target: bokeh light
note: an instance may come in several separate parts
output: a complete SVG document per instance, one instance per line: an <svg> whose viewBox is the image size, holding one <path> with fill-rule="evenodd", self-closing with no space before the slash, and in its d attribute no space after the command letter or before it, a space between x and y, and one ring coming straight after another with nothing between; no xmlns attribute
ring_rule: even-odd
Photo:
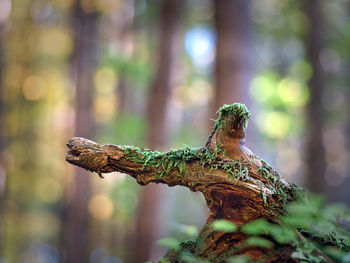
<svg viewBox="0 0 350 263"><path fill-rule="evenodd" d="M186 33L185 42L185 47L187 52L193 60L194 64L199 67L206 67L210 65L214 59L215 43L215 36L213 32L208 28L200 27L196 27L191 29Z"/></svg>
<svg viewBox="0 0 350 263"><path fill-rule="evenodd" d="M69 32L59 27L54 28L50 28L42 31L39 41L38 46L39 50L44 54L57 58L67 58L71 54L73 47L73 41Z"/></svg>
<svg viewBox="0 0 350 263"><path fill-rule="evenodd" d="M44 79L38 76L29 76L29 77L25 79L22 89L24 97L28 100L34 101L35 100L41 99L45 94L45 90L46 86Z"/></svg>
<svg viewBox="0 0 350 263"><path fill-rule="evenodd" d="M108 196L102 194L98 194L98 195L93 196L89 203L89 210L91 214L96 220L103 221L110 219L112 215L114 210L114 206L111 200Z"/></svg>
<svg viewBox="0 0 350 263"><path fill-rule="evenodd" d="M277 92L283 102L284 103L290 106L299 107L304 106L308 100L308 90L306 86L302 84L301 83L289 78L285 78L280 81L277 88Z"/></svg>

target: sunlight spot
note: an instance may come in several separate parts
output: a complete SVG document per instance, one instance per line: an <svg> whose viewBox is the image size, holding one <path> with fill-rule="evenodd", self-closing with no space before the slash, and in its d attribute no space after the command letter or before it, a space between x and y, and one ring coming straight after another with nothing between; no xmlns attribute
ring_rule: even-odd
<svg viewBox="0 0 350 263"><path fill-rule="evenodd" d="M289 117L286 113L275 111L274 112L270 112L263 116L263 120L260 125L262 125L262 130L269 136L273 138L282 138L286 137L286 136L290 130L291 126L291 121Z"/></svg>
<svg viewBox="0 0 350 263"><path fill-rule="evenodd" d="M250 92L253 98L258 101L263 102L267 101L269 99L274 95L275 89L274 90L275 83L272 79L265 76L258 76L253 79L250 86Z"/></svg>
<svg viewBox="0 0 350 263"><path fill-rule="evenodd" d="M277 88L277 92L283 102L291 106L296 106L300 107L305 105L308 100L308 94L307 89L305 86L298 82L294 80L289 78L286 78L281 81L280 82Z"/></svg>
<svg viewBox="0 0 350 263"><path fill-rule="evenodd" d="M180 108L187 108L191 107L195 105L205 105L208 103L212 96L212 87L208 82L201 80L197 80L192 83L192 84L188 86L184 85L183 86L179 86L173 91L172 98L177 106Z"/></svg>
<svg viewBox="0 0 350 263"><path fill-rule="evenodd" d="M213 62L214 58L215 48L215 36L213 32L208 28L196 27L191 29L186 33L185 42L185 47L187 52L192 58L195 65L200 67L204 67L209 66L209 64Z"/></svg>
<svg viewBox="0 0 350 263"><path fill-rule="evenodd" d="M117 106L117 101L116 96L113 95L109 95L97 96L94 101L94 113L95 121L99 124L105 124L112 120L112 119L115 115L116 110Z"/></svg>
<svg viewBox="0 0 350 263"><path fill-rule="evenodd" d="M96 195L90 200L89 205L89 210L92 216L97 220L104 221L104 220L108 220L112 216L114 208L113 204L109 197L105 195L99 194L100 195Z"/></svg>
<svg viewBox="0 0 350 263"><path fill-rule="evenodd" d="M36 76L32 75L34 76L30 76L27 78L25 80L22 87L22 91L24 96L27 100L32 100L32 101L40 99L45 95L45 90L46 86L44 80L40 77Z"/></svg>

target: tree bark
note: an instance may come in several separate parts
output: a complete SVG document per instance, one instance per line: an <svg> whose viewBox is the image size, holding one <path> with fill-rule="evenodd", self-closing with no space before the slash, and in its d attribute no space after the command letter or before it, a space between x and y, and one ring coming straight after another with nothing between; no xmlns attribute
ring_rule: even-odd
<svg viewBox="0 0 350 263"><path fill-rule="evenodd" d="M210 212L206 223L195 242L186 242L183 248L188 249L195 255L201 258L210 258L212 262L223 262L229 256L237 254L244 254L264 262L296 262L291 259L292 247L287 245L274 250L256 246L247 247L240 251L235 251L243 241L247 239L247 235L240 231L232 233L213 231L212 222L218 219L223 219L233 222L239 227L246 223L259 218L264 218L272 222L278 222L277 216L282 214L286 203L296 197L297 187L283 180L275 170L245 147L245 130L249 113L244 105L234 104L220 109L220 116L205 146L200 148L187 148L180 150L173 150L166 153L153 152L149 150L142 150L134 147L110 145L100 145L92 141L78 137L72 138L67 144L69 150L66 158L68 162L99 174L116 171L128 174L135 178L139 184L146 185L153 182L166 184L170 186L180 185L188 188L192 191L199 191L204 195ZM165 258L171 262L181 262L179 258L179 251L170 251Z"/></svg>
<svg viewBox="0 0 350 263"><path fill-rule="evenodd" d="M217 32L216 57L215 74L215 92L212 117L216 110L224 104L231 104L234 102L239 102L246 103L251 71L250 55L249 26L250 22L248 17L249 1L245 0L214 0L215 12L215 25Z"/></svg>
<svg viewBox="0 0 350 263"><path fill-rule="evenodd" d="M88 13L83 10L81 5L81 1L77 0L72 13L75 39L75 49L73 54L72 69L76 87L76 111L75 132L81 136L91 137L93 133L94 123L91 111L92 107L93 90L92 79L96 64L97 52L97 29L98 15L96 12ZM86 178L86 172L80 169L75 170L76 175L72 191L73 193L65 212L67 219L64 228L64 244L67 257L65 262L69 263L82 262L88 262L89 228L88 200L90 195L90 182Z"/></svg>
<svg viewBox="0 0 350 263"><path fill-rule="evenodd" d="M320 1L316 0L308 0L306 3L305 10L308 17L310 30L305 39L306 45L306 56L312 67L313 73L308 83L310 94L310 100L307 106L307 121L306 158L306 176L308 189L314 192L324 193L326 189L325 172L326 165L325 156L325 152L322 139L324 122L324 112L322 103L322 99L324 87L324 79L322 67L320 63L320 54L322 50L322 44L323 40L321 31L322 27L322 15Z"/></svg>
<svg viewBox="0 0 350 263"><path fill-rule="evenodd" d="M174 68L178 48L179 30L183 0L160 0L161 7L160 12L160 40L159 53L157 59L157 68L155 78L151 86L148 99L147 112L148 127L147 144L150 149L157 149L166 147L168 142L166 130L166 114L169 103L171 91L174 85ZM134 256L134 263L144 262L153 258L152 246L159 237L157 232L161 227L161 221L159 217L159 208L163 189L154 185L150 185L141 191L138 213L136 223L136 237L135 248L139 251Z"/></svg>

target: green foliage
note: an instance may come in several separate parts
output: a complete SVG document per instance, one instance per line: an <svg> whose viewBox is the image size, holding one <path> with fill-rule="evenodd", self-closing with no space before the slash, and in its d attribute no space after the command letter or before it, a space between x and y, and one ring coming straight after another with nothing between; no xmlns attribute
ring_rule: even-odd
<svg viewBox="0 0 350 263"><path fill-rule="evenodd" d="M302 260L306 262L316 262L314 263L322 262L326 262L326 261L323 255L321 255L320 250L315 247L311 242L303 241L304 242L299 242L297 245L295 252L292 253L291 257L297 259Z"/></svg>
<svg viewBox="0 0 350 263"><path fill-rule="evenodd" d="M229 258L227 261L229 263L247 263L252 262L252 259L249 257L245 255L237 255L239 256L234 256Z"/></svg>
<svg viewBox="0 0 350 263"><path fill-rule="evenodd" d="M213 229L216 231L231 232L235 232L237 230L237 226L232 222L230 222L226 220L220 219L222 220L215 220L212 224Z"/></svg>
<svg viewBox="0 0 350 263"><path fill-rule="evenodd" d="M274 243L264 238L258 237L250 237L245 241L245 245L250 246L257 246L266 248L270 249L274 247Z"/></svg>
<svg viewBox="0 0 350 263"><path fill-rule="evenodd" d="M257 246L269 249L273 248L275 243L283 245L290 245L295 248L292 257L303 262L326 262L326 256L331 258L337 262L350 262L349 258L350 246L350 221L345 221L350 218L350 210L341 205L324 205L324 199L317 196L308 196L308 199L298 199L287 204L285 214L279 217L280 223L272 223L263 218L255 220L238 227L233 223L226 220L215 220L212 224L213 231L220 231L229 233L238 231L249 235L248 239L239 247L233 248L234 254L248 246ZM227 262L249 262L249 258L240 258L240 256L227 258Z"/></svg>
<svg viewBox="0 0 350 263"><path fill-rule="evenodd" d="M188 240L181 242L174 238L165 238L158 241L158 245L172 249L168 253L166 257L161 258L159 261L160 263L175 262L176 258L176 262L191 263L209 263L210 261L206 259L201 258L191 252L191 248L196 244L197 240ZM174 260L172 259L175 258Z"/></svg>
<svg viewBox="0 0 350 263"><path fill-rule="evenodd" d="M272 225L266 221L267 220L261 218L251 222L247 223L244 225L243 225L241 229L243 233L245 233L249 235L253 235L268 234L267 229Z"/></svg>
<svg viewBox="0 0 350 263"><path fill-rule="evenodd" d="M270 223L265 219L258 219L242 226L240 230L245 233L253 236L257 235L270 236L278 243L283 244L292 244L296 249L292 256L297 259L307 262L324 262L324 254L340 262L349 262L344 259L350 251L350 224L346 221L342 224L340 218L349 218L350 214L349 210L343 206L339 205L331 205L325 206L322 198L315 196L310 196L309 200L299 199L286 205L286 214L280 217L282 224L274 224ZM299 233L304 237L298 238L297 233Z"/></svg>
<svg viewBox="0 0 350 263"><path fill-rule="evenodd" d="M280 219L284 222L296 228L305 236L311 239L319 247L330 246L335 247L344 251L350 251L350 223L349 225L350 212L348 208L340 205L323 205L323 198L311 196L308 202L302 200L298 200L289 204L286 209L288 213Z"/></svg>
<svg viewBox="0 0 350 263"><path fill-rule="evenodd" d="M178 249L180 244L180 243L177 239L170 237L166 237L168 238L164 238L157 241L157 244L160 246L171 249Z"/></svg>
<svg viewBox="0 0 350 263"><path fill-rule="evenodd" d="M189 252L183 252L181 256L181 262L188 263L208 263L211 261L204 259L203 259Z"/></svg>
<svg viewBox="0 0 350 263"><path fill-rule="evenodd" d="M268 222L264 219L258 219L256 220L248 223L242 226L242 232L243 232L249 235L269 235L274 238L275 241L281 244L284 244L292 242L296 240L296 233L294 229L286 226L285 225L281 225L273 224Z"/></svg>
<svg viewBox="0 0 350 263"><path fill-rule="evenodd" d="M196 237L198 234L198 228L196 226L192 225L182 225L179 227L179 231L186 235L190 237Z"/></svg>

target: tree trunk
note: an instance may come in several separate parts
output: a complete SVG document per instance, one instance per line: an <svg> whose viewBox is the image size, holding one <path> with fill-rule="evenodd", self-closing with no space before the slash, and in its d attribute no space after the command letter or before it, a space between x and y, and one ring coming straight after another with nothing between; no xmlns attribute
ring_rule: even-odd
<svg viewBox="0 0 350 263"><path fill-rule="evenodd" d="M96 65L97 51L97 37L98 13L87 13L82 9L80 0L77 1L72 12L75 41L75 47L73 55L72 67L76 88L76 111L75 132L81 136L92 137L93 134L94 122L91 114L92 108L93 89L92 80ZM85 171L77 169L74 184L72 191L73 193L69 205L66 209L67 222L64 228L64 243L67 254L66 263L88 262L89 228L88 200L90 195L90 184Z"/></svg>
<svg viewBox="0 0 350 263"><path fill-rule="evenodd" d="M174 69L178 49L179 29L183 0L162 0L160 14L160 43L159 52L157 60L157 68L155 78L150 90L147 109L148 131L147 141L149 149L157 149L166 147L168 142L166 130L166 114L173 85ZM136 240L135 247L138 252L135 254L134 263L142 262L153 259L152 248L158 238L157 234L157 230L161 228L161 221L159 217L159 206L163 189L152 184L146 187L141 193L136 224Z"/></svg>
<svg viewBox="0 0 350 263"><path fill-rule="evenodd" d="M4 128L4 102L3 98L4 86L3 80L4 66L4 54L3 49L4 29L4 22L0 22L0 126ZM4 134L2 133L4 133L3 129L0 129L0 153L3 151L5 143ZM1 172L0 173L0 178L1 182L3 181ZM2 163L1 156L0 157L0 168ZM1 188L0 190L0 197L1 195Z"/></svg>
<svg viewBox="0 0 350 263"><path fill-rule="evenodd" d="M127 61L131 60L133 55L134 43L132 30L134 18L134 0L125 0L123 3L123 19L120 19L118 26L117 39L120 50L123 55L123 59L127 60ZM118 83L116 91L117 91L118 103L120 113L130 112L134 104L133 100L132 95L131 85L125 69L126 68L125 64L120 70L119 68L118 77Z"/></svg>
<svg viewBox="0 0 350 263"><path fill-rule="evenodd" d="M325 119L322 103L322 99L324 87L323 71L320 62L320 54L322 50L322 44L323 40L321 31L322 27L322 14L319 0L307 0L305 8L306 14L309 19L309 32L306 37L306 56L312 67L313 73L308 83L310 94L310 100L307 106L307 122L306 157L306 171L307 185L309 190L320 193L324 193L326 189L325 172L326 165L325 158L325 152L322 139L324 122L324 117Z"/></svg>
<svg viewBox="0 0 350 263"><path fill-rule="evenodd" d="M0 252L4 252L5 234L4 227L5 223L4 222L5 214L4 203L5 197L6 177L5 162L3 157L5 148L5 138L4 129L2 128L0 130L0 227ZM5 126L5 121L4 112L5 108L4 104L5 102L3 98L4 90L3 74L4 72L4 54L3 49L4 31L4 27L6 20L4 21L0 21L0 127L6 127Z"/></svg>
<svg viewBox="0 0 350 263"><path fill-rule="evenodd" d="M231 104L234 102L239 102L246 103L251 70L249 42L249 26L250 22L248 16L249 1L245 0L214 0L215 10L215 24L217 32L216 59L216 81L213 107L213 111L217 109L224 104Z"/></svg>
<svg viewBox="0 0 350 263"><path fill-rule="evenodd" d="M183 242L178 248L169 251L162 262L188 262L183 259L184 255L195 257L198 263L202 259L211 262L225 262L231 257L237 255L245 255L262 262L301 262L291 256L295 248L291 243L280 245L276 244L275 248L258 246L242 246L249 236L242 230L227 232L215 230L212 224L215 220L222 219L233 223L239 228L259 217L278 224L286 204L300 193L298 187L283 180L275 170L245 147L245 128L250 115L245 106L240 104L234 104L229 106L222 107L219 111L220 116L206 145L200 148L188 148L170 151L166 153L154 152L129 146L101 145L83 138L72 138L67 145L69 149L66 159L68 162L99 174L117 171L129 174L142 186L152 182L166 184L170 186L180 185L188 188L192 191L199 191L204 195L210 212L207 222L195 240ZM322 255L325 262L333 262L326 257ZM306 240L299 232L300 239Z"/></svg>

